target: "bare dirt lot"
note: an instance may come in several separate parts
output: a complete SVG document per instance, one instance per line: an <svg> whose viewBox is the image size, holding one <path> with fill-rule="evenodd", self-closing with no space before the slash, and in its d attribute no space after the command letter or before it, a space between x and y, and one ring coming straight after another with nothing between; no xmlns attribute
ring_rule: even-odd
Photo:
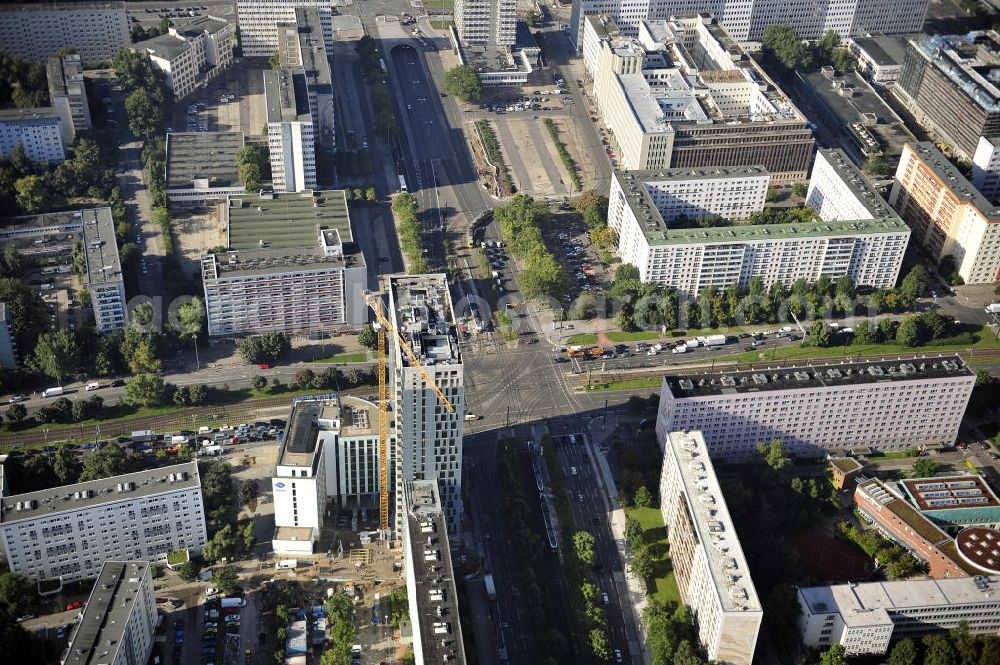
<svg viewBox="0 0 1000 665"><path fill-rule="evenodd" d="M227 245L227 240L222 219L222 204L194 207L188 206L178 207L172 211L173 223L178 259L185 275L194 277L198 273L201 258L210 248Z"/></svg>

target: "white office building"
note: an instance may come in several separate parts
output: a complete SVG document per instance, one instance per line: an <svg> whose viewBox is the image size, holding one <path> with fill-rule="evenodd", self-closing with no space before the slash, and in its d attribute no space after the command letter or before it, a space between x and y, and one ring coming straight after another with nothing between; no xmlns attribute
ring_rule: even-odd
<svg viewBox="0 0 1000 665"><path fill-rule="evenodd" d="M226 21L208 16L202 16L178 27L170 27L167 33L136 44L132 50L147 54L154 66L166 75L166 83L174 94L175 99L182 99L232 65L235 42L235 28Z"/></svg>
<svg viewBox="0 0 1000 665"><path fill-rule="evenodd" d="M655 17L652 9L656 5L650 0L573 0L569 25L569 37L579 53L584 47L585 17L589 15L605 15L613 19L621 29L624 34L635 37L638 33L640 23Z"/></svg>
<svg viewBox="0 0 1000 665"><path fill-rule="evenodd" d="M743 552L714 470L704 438L698 431L671 431L660 441L664 456L660 481L661 513L670 538L672 563L682 602L691 609L698 624L700 642L710 660L735 665L751 665L763 613Z"/></svg>
<svg viewBox="0 0 1000 665"><path fill-rule="evenodd" d="M79 54L70 54L61 58L54 56L47 60L47 75L49 95L52 106L59 115L64 144L72 143L78 133L91 129L92 123L84 80L82 60Z"/></svg>
<svg viewBox="0 0 1000 665"><path fill-rule="evenodd" d="M85 63L111 60L118 50L129 47L131 41L125 3L118 1L102 2L24 3L0 3L0 43L9 54L36 61L43 61L64 48L72 47Z"/></svg>
<svg viewBox="0 0 1000 665"><path fill-rule="evenodd" d="M378 410L375 405L359 398L333 395L309 396L294 399L272 479L276 529L272 542L273 551L285 554L310 554L319 539L325 516L335 514L335 509L361 506L378 511L379 475L379 451Z"/></svg>
<svg viewBox="0 0 1000 665"><path fill-rule="evenodd" d="M679 216L694 218L712 215L747 217L754 207L762 210L767 184L767 174L759 168L669 169L658 171L614 171L609 196L608 225L618 233L618 253L623 262L637 266L642 280L664 284L692 297L708 287L726 288L734 283L744 287L757 276L768 286L776 281L788 285L801 278L812 282L824 274L834 279L847 274L858 284L890 289L896 281L911 231L864 181L841 183L841 178L853 178L857 169L846 165L813 190L813 200L833 218L820 216L806 223L756 225L744 223L703 228L689 223L680 224ZM823 202L821 192L849 190L856 192L836 201ZM838 217L856 211L860 217ZM860 205L851 206L852 195Z"/></svg>
<svg viewBox="0 0 1000 665"><path fill-rule="evenodd" d="M449 411L400 347L399 340L393 335L389 351L394 392L396 511L396 530L401 529L400 518L407 513L403 501L403 483L414 480L433 480L438 482L441 499L449 530L456 532L462 521L461 466L465 401L463 360L459 345L454 312L446 276L440 273L415 276L392 276L389 281L389 311L394 327L455 410Z"/></svg>
<svg viewBox="0 0 1000 665"><path fill-rule="evenodd" d="M456 0L454 7L455 26L462 44L467 47L510 47L515 45L517 0Z"/></svg>
<svg viewBox="0 0 1000 665"><path fill-rule="evenodd" d="M699 17L640 23L637 37L629 36L608 16L586 16L583 49L588 76L593 78L593 99L610 132L620 168L630 170L754 166L764 166L776 182L789 182L806 178L815 144L808 121L774 81L767 76L711 18Z"/></svg>
<svg viewBox="0 0 1000 665"><path fill-rule="evenodd" d="M333 26L333 4L328 0L237 0L237 8L241 45L244 56L268 58L279 50L278 26L282 24L295 24L295 9L300 8L314 8L318 10L328 55L333 55L332 46L334 41Z"/></svg>
<svg viewBox="0 0 1000 665"><path fill-rule="evenodd" d="M802 39L817 39L830 30L835 31L843 40L853 35L919 33L922 29L929 0L821 0L817 2L792 4L778 0L661 0L657 2L626 0L614 2L595 2L591 0L574 0L573 15L588 13L610 13L623 23L646 19L664 19L677 16L692 16L700 13L711 14L740 43L760 43L766 26L774 24L790 24Z"/></svg>
<svg viewBox="0 0 1000 665"><path fill-rule="evenodd" d="M312 118L304 69L283 68L264 71L264 92L273 187L276 192L296 192L316 189L315 125Z"/></svg>
<svg viewBox="0 0 1000 665"><path fill-rule="evenodd" d="M277 29L280 47L278 52L280 64L293 70L303 72L313 125L314 140L321 146L331 149L335 148L335 106L331 68L321 22L321 12L314 8L298 8L294 10L295 21L289 24L280 24Z"/></svg>
<svg viewBox="0 0 1000 665"><path fill-rule="evenodd" d="M885 452L912 448L923 444L954 445L975 381L975 375L956 354L869 362L841 362L664 377L656 427L660 442L672 431L700 430L714 458L743 462L756 454L756 445L780 438L791 454L804 457L819 457L834 449L869 447Z"/></svg>
<svg viewBox="0 0 1000 665"><path fill-rule="evenodd" d="M996 200L1000 195L1000 137L980 137L972 162L971 183L983 196L990 200Z"/></svg>
<svg viewBox="0 0 1000 665"><path fill-rule="evenodd" d="M354 238L345 192L340 190L278 194L266 192L230 198L225 208L228 234L228 252L202 256L202 274L209 335L216 336L281 331L303 333L358 328L367 322L369 313L362 296L367 286L367 271L363 253Z"/></svg>
<svg viewBox="0 0 1000 665"><path fill-rule="evenodd" d="M165 564L168 552L187 549L198 555L207 539L200 478L196 461L177 465L4 497L0 503L0 537L11 570L33 580L59 578L67 582L97 576L105 561L133 559Z"/></svg>
<svg viewBox="0 0 1000 665"><path fill-rule="evenodd" d="M0 109L0 156L9 157L17 145L22 146L28 159L34 162L62 162L65 158L65 154L60 115L53 107L43 108L11 109Z"/></svg>
<svg viewBox="0 0 1000 665"><path fill-rule="evenodd" d="M799 627L803 643L806 647L824 650L835 644L843 645L848 656L886 654L891 640L907 638L919 639L922 635L954 629L962 621L966 622L971 633L995 635L1000 629L1000 576L976 576L951 579L894 581L798 588L798 599L800 607Z"/></svg>
<svg viewBox="0 0 1000 665"><path fill-rule="evenodd" d="M79 622L69 627L69 643L61 661L61 665L146 665L152 653L158 620L150 564L145 561L123 561L109 560L103 564L83 610Z"/></svg>

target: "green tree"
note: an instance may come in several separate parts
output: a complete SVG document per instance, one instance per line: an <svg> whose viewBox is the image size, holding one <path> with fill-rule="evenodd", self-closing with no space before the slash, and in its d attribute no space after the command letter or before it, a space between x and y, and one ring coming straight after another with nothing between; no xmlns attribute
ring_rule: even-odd
<svg viewBox="0 0 1000 665"><path fill-rule="evenodd" d="M138 470L140 463L138 456L131 452L127 452L115 443L111 443L106 446L87 455L83 461L83 467L79 477L79 482L101 479Z"/></svg>
<svg viewBox="0 0 1000 665"><path fill-rule="evenodd" d="M797 182L793 184L792 189L793 196L800 198L804 198L807 193L808 187L807 183L801 182Z"/></svg>
<svg viewBox="0 0 1000 665"><path fill-rule="evenodd" d="M62 329L41 334L36 343L30 364L34 368L61 383L63 378L72 375L77 369L80 362L80 348L75 334L72 330Z"/></svg>
<svg viewBox="0 0 1000 665"><path fill-rule="evenodd" d="M895 340L897 344L908 347L915 347L921 345L924 341L924 333L921 321L917 316L907 318L900 322L899 327L897 328Z"/></svg>
<svg viewBox="0 0 1000 665"><path fill-rule="evenodd" d="M639 508L647 508L651 506L653 499L651 493L645 485L641 485L636 491L633 500L635 506Z"/></svg>
<svg viewBox="0 0 1000 665"><path fill-rule="evenodd" d="M900 285L898 291L900 295L906 302L911 303L917 299L925 295L930 285L930 278L925 268L921 265L917 264L906 275Z"/></svg>
<svg viewBox="0 0 1000 665"><path fill-rule="evenodd" d="M775 471L779 471L791 464L791 460L783 443L780 439L775 438L768 443L759 442L756 447L758 454L763 462L768 466Z"/></svg>
<svg viewBox="0 0 1000 665"><path fill-rule="evenodd" d="M41 176L29 175L17 180L14 185L17 205L26 213L33 214L48 211L66 204L52 188L48 186Z"/></svg>
<svg viewBox="0 0 1000 665"><path fill-rule="evenodd" d="M141 139L147 139L152 138L163 124L165 119L165 111L160 100L146 88L138 88L129 93L125 99L125 109L128 120L129 129L134 136Z"/></svg>
<svg viewBox="0 0 1000 665"><path fill-rule="evenodd" d="M595 558L595 550L594 552L595 541L594 536L590 533L586 531L578 531L573 534L573 540L574 550L578 558L587 565L592 565Z"/></svg>
<svg viewBox="0 0 1000 665"><path fill-rule="evenodd" d="M636 574L644 579L648 578L652 574L654 562L650 551L647 545L643 544L638 549L634 549L630 565L632 569Z"/></svg>
<svg viewBox="0 0 1000 665"><path fill-rule="evenodd" d="M365 190L365 198L366 202L371 203L376 203L378 199L377 190L374 185L369 185Z"/></svg>
<svg viewBox="0 0 1000 665"><path fill-rule="evenodd" d="M591 652L596 659L602 661L606 661L610 659L611 655L611 650L609 641L605 631L596 627L591 629L588 635L588 644Z"/></svg>
<svg viewBox="0 0 1000 665"><path fill-rule="evenodd" d="M345 592L338 592L327 598L324 604L328 616L331 622L339 623L350 622L353 614L353 605L350 597Z"/></svg>
<svg viewBox="0 0 1000 665"><path fill-rule="evenodd" d="M139 374L130 379L125 386L125 399L129 404L143 406L155 406L162 405L167 400L168 385L161 376L152 374Z"/></svg>
<svg viewBox="0 0 1000 665"><path fill-rule="evenodd" d="M799 37L792 26L788 24L772 24L765 28L762 38L762 49L765 56L775 62L788 71L810 69L812 65L812 55L808 47Z"/></svg>
<svg viewBox="0 0 1000 665"><path fill-rule="evenodd" d="M377 334L371 325L365 325L358 335L357 341L364 347L370 349L375 349L377 346Z"/></svg>
<svg viewBox="0 0 1000 665"><path fill-rule="evenodd" d="M832 341L831 331L823 321L817 321L812 324L808 330L808 344L821 348L830 346Z"/></svg>
<svg viewBox="0 0 1000 665"><path fill-rule="evenodd" d="M224 595L229 595L235 592L239 587L239 580L236 569L231 566L224 566L213 571L211 579L214 586L220 590Z"/></svg>
<svg viewBox="0 0 1000 665"><path fill-rule="evenodd" d="M251 386L254 392L260 393L268 386L268 381L266 377L259 375L253 377L251 381Z"/></svg>
<svg viewBox="0 0 1000 665"><path fill-rule="evenodd" d="M478 103L482 95L482 84L476 72L470 65L459 65L448 70L444 76L445 90L451 95L463 101L471 103Z"/></svg>
<svg viewBox="0 0 1000 665"><path fill-rule="evenodd" d="M278 52L274 52L268 59L269 67L273 70L278 70L281 66L280 57Z"/></svg>
<svg viewBox="0 0 1000 665"><path fill-rule="evenodd" d="M53 470L62 485L75 484L82 470L82 465L72 449L62 445L56 452L53 464Z"/></svg>
<svg viewBox="0 0 1000 665"><path fill-rule="evenodd" d="M955 665L958 660L956 651L952 644L945 636L937 634L923 636L921 642L924 648L924 654L923 665Z"/></svg>
<svg viewBox="0 0 1000 665"><path fill-rule="evenodd" d="M936 462L926 457L918 457L913 462L911 466L910 476L914 478L926 478L933 477L941 466Z"/></svg>
<svg viewBox="0 0 1000 665"><path fill-rule="evenodd" d="M847 660L845 647L839 644L835 644L825 651L820 654L820 665L847 665Z"/></svg>
<svg viewBox="0 0 1000 665"><path fill-rule="evenodd" d="M27 415L27 408L22 404L16 403L11 405L6 409L5 414L6 419L11 422L16 423L23 421Z"/></svg>
<svg viewBox="0 0 1000 665"><path fill-rule="evenodd" d="M895 644L889 655L888 665L917 665L918 661L918 651L915 643L909 638L905 638Z"/></svg>
<svg viewBox="0 0 1000 665"><path fill-rule="evenodd" d="M179 567L178 573L181 579L186 582L192 582L196 580L200 571L200 565L198 561L193 559L190 559Z"/></svg>
<svg viewBox="0 0 1000 665"><path fill-rule="evenodd" d="M22 615L23 611L37 600L36 586L27 578L17 573L7 572L0 575L0 613L15 618Z"/></svg>
<svg viewBox="0 0 1000 665"><path fill-rule="evenodd" d="M854 344L865 345L874 344L878 342L877 333L877 329L873 327L869 320L863 320L854 327Z"/></svg>
<svg viewBox="0 0 1000 665"><path fill-rule="evenodd" d="M968 623L963 620L953 629L949 633L949 638L959 657L955 665L977 665L980 657L979 648L975 637L970 634Z"/></svg>

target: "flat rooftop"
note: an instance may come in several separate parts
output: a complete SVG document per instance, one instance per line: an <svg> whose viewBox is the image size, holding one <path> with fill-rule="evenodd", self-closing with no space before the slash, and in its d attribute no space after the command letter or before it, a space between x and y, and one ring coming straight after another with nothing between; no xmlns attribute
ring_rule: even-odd
<svg viewBox="0 0 1000 665"><path fill-rule="evenodd" d="M83 228L82 241L86 262L88 285L99 285L103 283L116 283L122 281L122 271L117 246L114 221L110 207L80 210Z"/></svg>
<svg viewBox="0 0 1000 665"><path fill-rule="evenodd" d="M340 437L358 437L378 435L378 407L367 400L352 396L331 394L323 396L306 396L293 400L286 433L277 461L277 465L302 466L312 466L318 447L318 438L321 431L337 431Z"/></svg>
<svg viewBox="0 0 1000 665"><path fill-rule="evenodd" d="M193 47L188 41L170 33L166 33L137 43L133 45L133 49L144 51L153 56L170 61L178 57Z"/></svg>
<svg viewBox="0 0 1000 665"><path fill-rule="evenodd" d="M1000 206L995 206L972 185L955 165L942 154L932 142L910 142L910 146L921 161L952 194L959 202L973 206L990 222L1000 221Z"/></svg>
<svg viewBox="0 0 1000 665"><path fill-rule="evenodd" d="M327 57L325 40L318 8L312 7L306 8L300 7L295 9L295 23L292 27L296 34L298 46L294 61L290 59L288 64L299 66L303 68L310 93L325 95L333 94L332 75L330 63ZM287 52L283 51L280 57L284 58ZM279 34L282 29L279 24Z"/></svg>
<svg viewBox="0 0 1000 665"><path fill-rule="evenodd" d="M986 111L992 113L1000 112L1000 88L995 82L1000 70L1000 35L993 30L979 30L960 35L921 35L908 40L910 47L941 72L970 99L981 106Z"/></svg>
<svg viewBox="0 0 1000 665"><path fill-rule="evenodd" d="M436 481L406 481L405 495L407 514L407 537L410 547L406 554L412 565L417 596L415 602L418 616L409 618L418 625L423 661L429 663L447 662L462 665L466 662L463 643L456 589L446 525Z"/></svg>
<svg viewBox="0 0 1000 665"><path fill-rule="evenodd" d="M996 601L997 594L1000 589L1000 577L985 576L932 580L908 580L800 588L800 592L811 614L821 614L835 611L840 613L848 625L869 624L869 615L878 610L905 614L911 611L926 608L953 608L957 606Z"/></svg>
<svg viewBox="0 0 1000 665"><path fill-rule="evenodd" d="M125 644L123 639L128 620L133 611L150 564L143 561L129 561L123 562L107 561L103 565L90 594L80 622L76 627L66 653L65 665L95 665L115 662L117 652Z"/></svg>
<svg viewBox="0 0 1000 665"><path fill-rule="evenodd" d="M659 175L675 169L657 171L613 171L613 177L620 183L625 199L650 245L698 244L764 241L776 239L893 233L909 233L909 226L889 211L886 217L860 220L837 220L825 221L817 217L810 223L769 224L763 225L741 224L719 227L672 229L663 218L646 188L645 181L653 182L660 179ZM757 175L752 166L729 169L701 169L702 172L716 171L734 174L744 169L748 176ZM677 169L691 173L690 169Z"/></svg>
<svg viewBox="0 0 1000 665"><path fill-rule="evenodd" d="M39 107L37 108L22 108L0 109L0 122L24 122L46 120L60 118L54 107Z"/></svg>
<svg viewBox="0 0 1000 665"><path fill-rule="evenodd" d="M390 307L396 329L408 343L416 356L426 364L456 364L462 362L455 329L455 320L446 276L441 273L413 276L390 276ZM409 359L404 354L400 360L405 366L409 365Z"/></svg>
<svg viewBox="0 0 1000 665"><path fill-rule="evenodd" d="M1000 508L1000 500L981 476L970 474L899 480L898 485L921 512L930 512L947 509L968 508L973 509L988 508ZM1000 513L996 516L1000 519Z"/></svg>
<svg viewBox="0 0 1000 665"><path fill-rule="evenodd" d="M852 72L837 75L831 78L820 71L800 74L815 96L819 98L841 128L831 127L849 135L852 125L858 123L880 143L879 147L885 155L896 155L900 153L904 144L915 141L915 136L908 130L903 122L859 74ZM850 95L843 95L846 89L850 89Z"/></svg>
<svg viewBox="0 0 1000 665"><path fill-rule="evenodd" d="M867 384L967 377L973 380L975 375L958 355L944 355L936 357L925 357L909 359L862 362L846 362L757 369L737 372L712 372L698 375L680 376L665 376L664 380L675 399L787 390L805 390Z"/></svg>
<svg viewBox="0 0 1000 665"><path fill-rule="evenodd" d="M237 152L244 146L244 136L242 132L176 133L169 132L166 139L166 187L171 188L190 188L194 179L207 179L210 187L234 187L242 184L235 161Z"/></svg>
<svg viewBox="0 0 1000 665"><path fill-rule="evenodd" d="M700 432L669 432L666 443L677 463L687 499L685 503L699 546L704 550L712 576L715 589L724 612L761 611L761 607L741 545L739 541L703 437Z"/></svg>
<svg viewBox="0 0 1000 665"><path fill-rule="evenodd" d="M858 166L854 164L841 149L820 149L816 152L822 155L827 163L834 169L841 181L850 191L858 202L862 204L872 219L892 219L897 217L895 212L882 196L871 185L869 181Z"/></svg>
<svg viewBox="0 0 1000 665"><path fill-rule="evenodd" d="M291 193L267 194L262 196L252 193L230 198L228 208L229 248L236 251L262 249L312 248L319 246L319 234L321 229L336 230L342 243L354 243L345 191L341 190L317 191Z"/></svg>
<svg viewBox="0 0 1000 665"><path fill-rule="evenodd" d="M881 66L902 65L906 48L906 42L903 38L880 35L869 37L851 37L852 41L873 61Z"/></svg>
<svg viewBox="0 0 1000 665"><path fill-rule="evenodd" d="M5 496L0 501L0 523L9 523L69 511L75 511L107 503L130 500L191 488L201 488L197 462L191 462L42 490L24 494Z"/></svg>
<svg viewBox="0 0 1000 665"><path fill-rule="evenodd" d="M80 233L82 229L82 211L64 211L45 214L0 218L0 239L8 239L27 238L55 233Z"/></svg>
<svg viewBox="0 0 1000 665"><path fill-rule="evenodd" d="M106 9L125 11L125 3L120 1L110 1L108 2L56 2L34 3L8 3L0 4L0 12L26 12L49 11L89 11Z"/></svg>
<svg viewBox="0 0 1000 665"><path fill-rule="evenodd" d="M292 122L311 122L311 118L305 72L301 67L292 68L288 67L282 67L277 70L267 70L263 71L266 114L267 123Z"/></svg>

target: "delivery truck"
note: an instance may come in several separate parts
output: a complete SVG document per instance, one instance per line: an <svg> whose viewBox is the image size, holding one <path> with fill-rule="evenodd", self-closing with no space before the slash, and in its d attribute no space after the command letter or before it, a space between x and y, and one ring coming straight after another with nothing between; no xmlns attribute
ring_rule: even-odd
<svg viewBox="0 0 1000 665"><path fill-rule="evenodd" d="M151 430L141 430L131 432L131 438L133 442L150 442L156 440L156 433Z"/></svg>
<svg viewBox="0 0 1000 665"><path fill-rule="evenodd" d="M985 312L988 314L1000 314L1000 303L992 303L985 308Z"/></svg>
<svg viewBox="0 0 1000 665"><path fill-rule="evenodd" d="M697 339L703 346L708 347L721 346L726 343L726 336L721 334L715 334L717 335L702 336Z"/></svg>
<svg viewBox="0 0 1000 665"><path fill-rule="evenodd" d="M284 560L279 560L276 565L276 569L295 569L298 565L298 561L295 559L288 559Z"/></svg>

